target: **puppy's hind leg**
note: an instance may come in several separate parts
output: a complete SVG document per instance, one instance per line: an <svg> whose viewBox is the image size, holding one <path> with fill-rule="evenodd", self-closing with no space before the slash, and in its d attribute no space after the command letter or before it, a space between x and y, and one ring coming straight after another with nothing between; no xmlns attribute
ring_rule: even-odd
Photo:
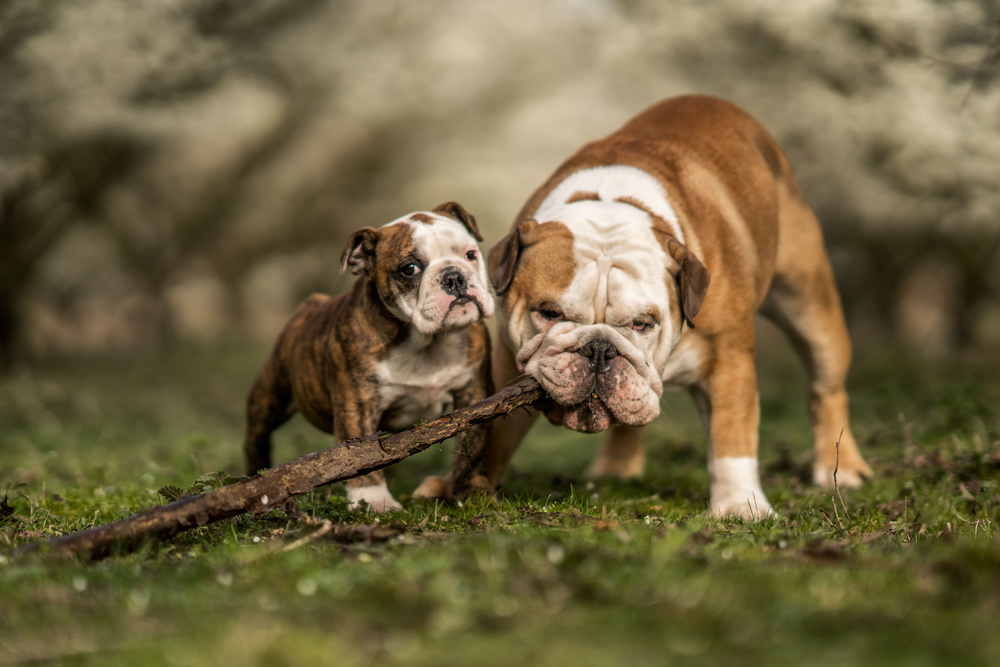
<svg viewBox="0 0 1000 667"><path fill-rule="evenodd" d="M259 471L271 467L271 433L287 421L294 413L291 388L285 375L269 359L259 373L247 398L246 423L244 446L247 474L254 475Z"/></svg>

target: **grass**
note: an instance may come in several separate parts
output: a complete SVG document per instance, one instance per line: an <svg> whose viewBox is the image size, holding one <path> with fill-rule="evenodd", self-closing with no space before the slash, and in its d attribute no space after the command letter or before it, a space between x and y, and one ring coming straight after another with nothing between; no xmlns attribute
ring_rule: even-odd
<svg viewBox="0 0 1000 667"><path fill-rule="evenodd" d="M517 456L498 503L474 498L460 507L407 499L423 475L445 469L449 446L413 458L390 470L390 486L407 508L380 519L348 510L339 486L317 492L299 502L302 510L334 528L320 536L318 524L292 520L281 511L197 529L168 542L94 563L13 556L18 545L120 518L162 501L155 490L168 484L185 488L204 472L241 469L242 401L263 351L239 347L128 359L81 361L18 373L0 382L0 490L15 513L0 522L0 664L295 665L309 663L348 665L661 665L674 663L992 665L1000 651L1000 502L1000 361L925 362L890 353L860 354L851 379L854 432L879 476L863 489L843 493L843 504L810 484L810 458L801 373L783 352L761 354L763 486L781 516L756 523L707 518L708 485L701 428L686 395L667 395L665 416L650 426L648 471L640 481L588 483L580 478L597 440L540 424ZM277 457L283 461L328 445L326 437L298 421L277 433Z"/></svg>

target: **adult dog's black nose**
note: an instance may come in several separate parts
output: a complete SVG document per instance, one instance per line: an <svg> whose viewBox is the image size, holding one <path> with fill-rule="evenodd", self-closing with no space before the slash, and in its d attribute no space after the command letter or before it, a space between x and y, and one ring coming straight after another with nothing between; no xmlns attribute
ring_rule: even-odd
<svg viewBox="0 0 1000 667"><path fill-rule="evenodd" d="M457 297L464 297L468 288L468 283L466 278L462 272L457 270L451 270L443 274L441 278L441 284L444 291L448 294Z"/></svg>
<svg viewBox="0 0 1000 667"><path fill-rule="evenodd" d="M611 369L611 361L617 356L618 352L613 343L606 339L597 338L592 340L582 347L578 349L578 353L588 358L588 363L591 370L597 370L605 372Z"/></svg>

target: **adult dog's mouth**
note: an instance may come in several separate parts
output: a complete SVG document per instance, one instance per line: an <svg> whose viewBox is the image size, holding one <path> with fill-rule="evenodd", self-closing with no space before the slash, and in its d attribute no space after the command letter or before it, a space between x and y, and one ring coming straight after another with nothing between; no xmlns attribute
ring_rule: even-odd
<svg viewBox="0 0 1000 667"><path fill-rule="evenodd" d="M568 406L560 404L550 397L542 400L537 405L551 423L557 426L564 426L572 430L587 433L597 433L606 429L613 423L614 418L604 401L595 392L591 392L584 401Z"/></svg>

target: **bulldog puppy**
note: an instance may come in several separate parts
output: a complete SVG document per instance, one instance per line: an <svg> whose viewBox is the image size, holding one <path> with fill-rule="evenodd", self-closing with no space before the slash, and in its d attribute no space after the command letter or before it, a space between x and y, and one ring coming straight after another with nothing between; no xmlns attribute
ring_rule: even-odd
<svg viewBox="0 0 1000 667"><path fill-rule="evenodd" d="M815 453L814 482L829 487L839 457L838 484L856 486L872 472L859 452L849 426L845 380L850 358L850 344L818 221L800 193L786 156L768 133L746 113L729 103L702 95L668 99L648 109L612 135L584 146L532 195L515 220L512 231L489 251L490 277L501 304L493 363L494 383L499 388L526 374L536 378L552 397L541 409L552 423L587 433L611 428L588 471L590 475L628 477L641 474L644 460L641 427L658 416L663 388L687 388L693 395L708 433L711 513L763 518L772 511L760 484L757 461L759 406L755 368L754 314L759 311L775 321L787 334L807 367ZM520 410L492 423L480 472L495 487L536 414Z"/></svg>
<svg viewBox="0 0 1000 667"><path fill-rule="evenodd" d="M459 205L451 201L429 212L411 213L378 229L364 228L353 234L343 254L341 268L359 276L350 291L334 297L318 294L309 297L282 329L250 392L247 405L247 425L244 447L249 475L271 466L271 433L298 411L312 424L340 441L384 430L400 430L489 396L493 392L489 369L490 339L483 320L494 314L494 300L489 291L485 262L475 241L482 241L475 219ZM349 504L354 509L364 503L376 513L401 508L388 490L383 473L379 471L346 482ZM477 427L464 438L456 457L481 455L485 430Z"/></svg>

